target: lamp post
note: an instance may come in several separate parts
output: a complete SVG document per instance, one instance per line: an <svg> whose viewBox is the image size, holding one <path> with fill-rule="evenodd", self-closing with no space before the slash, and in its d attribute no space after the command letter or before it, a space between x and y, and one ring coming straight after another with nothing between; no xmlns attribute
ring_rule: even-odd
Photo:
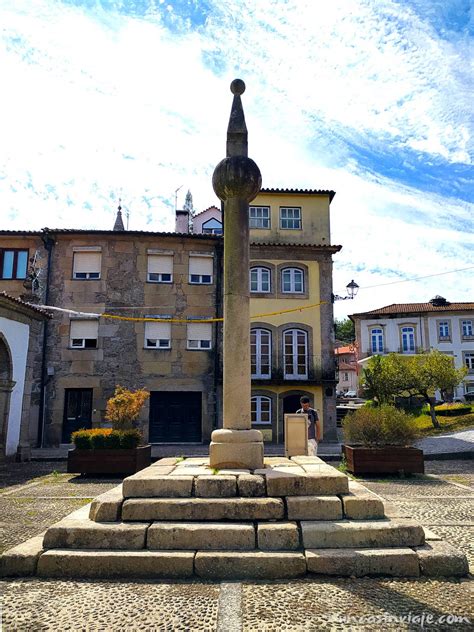
<svg viewBox="0 0 474 632"><path fill-rule="evenodd" d="M352 300L356 296L359 289L359 285L352 279L351 282L346 285L347 296L343 296L332 294L332 302L340 300Z"/></svg>

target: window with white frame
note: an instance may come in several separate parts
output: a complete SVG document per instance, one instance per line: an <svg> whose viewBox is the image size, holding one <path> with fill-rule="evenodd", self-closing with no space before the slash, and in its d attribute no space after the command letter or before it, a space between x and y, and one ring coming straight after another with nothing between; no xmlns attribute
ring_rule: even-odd
<svg viewBox="0 0 474 632"><path fill-rule="evenodd" d="M73 279L82 280L95 280L100 279L101 267L101 251L75 251L73 254Z"/></svg>
<svg viewBox="0 0 474 632"><path fill-rule="evenodd" d="M252 292L269 293L271 290L271 273L270 269L263 267L252 267L250 270L250 291Z"/></svg>
<svg viewBox="0 0 474 632"><path fill-rule="evenodd" d="M79 320L70 320L70 347L77 349L84 349L97 348L98 332L98 319L89 319Z"/></svg>
<svg viewBox="0 0 474 632"><path fill-rule="evenodd" d="M171 323L163 322L156 322L150 321L145 323L145 328L144 347L148 349L171 349Z"/></svg>
<svg viewBox="0 0 474 632"><path fill-rule="evenodd" d="M401 327L401 331L402 351L407 353L415 351L415 334L414 327Z"/></svg>
<svg viewBox="0 0 474 632"><path fill-rule="evenodd" d="M208 350L212 348L212 323L187 323L187 348L191 350Z"/></svg>
<svg viewBox="0 0 474 632"><path fill-rule="evenodd" d="M212 255L190 255L189 260L189 283L194 284L211 284L213 279L213 259Z"/></svg>
<svg viewBox="0 0 474 632"><path fill-rule="evenodd" d="M301 229L301 207L280 207L280 229Z"/></svg>
<svg viewBox="0 0 474 632"><path fill-rule="evenodd" d="M304 274L302 270L298 268L284 268L281 273L281 291L284 293L304 293Z"/></svg>
<svg viewBox="0 0 474 632"><path fill-rule="evenodd" d="M464 362L469 372L469 373L474 372L474 352L465 352L464 355Z"/></svg>
<svg viewBox="0 0 474 632"><path fill-rule="evenodd" d="M462 320L461 326L462 328L462 337L465 338L473 337L473 321L471 320Z"/></svg>
<svg viewBox="0 0 474 632"><path fill-rule="evenodd" d="M439 321L438 324L438 335L439 339L449 339L450 337L450 322L448 321Z"/></svg>
<svg viewBox="0 0 474 632"><path fill-rule="evenodd" d="M249 228L254 229L270 229L270 207L258 206L249 206Z"/></svg>
<svg viewBox="0 0 474 632"><path fill-rule="evenodd" d="M370 333L371 341L371 349L372 353L382 353L384 350L383 328L372 328Z"/></svg>
<svg viewBox="0 0 474 632"><path fill-rule="evenodd" d="M155 283L173 283L173 255L155 254L147 254L147 281Z"/></svg>
<svg viewBox="0 0 474 632"><path fill-rule="evenodd" d="M308 375L308 353L307 334L305 331L297 329L291 329L283 332L283 345L284 367L284 374L285 378L296 379L306 379Z"/></svg>
<svg viewBox="0 0 474 632"><path fill-rule="evenodd" d="M252 329L250 337L251 345L251 376L255 378L271 378L271 332L264 329Z"/></svg>
<svg viewBox="0 0 474 632"><path fill-rule="evenodd" d="M271 398L264 396L255 396L251 398L251 420L252 424L271 424Z"/></svg>
<svg viewBox="0 0 474 632"><path fill-rule="evenodd" d="M202 228L202 234L208 234L221 235L223 232L222 226L222 222L212 217L211 219L203 223Z"/></svg>
<svg viewBox="0 0 474 632"><path fill-rule="evenodd" d="M465 393L468 394L474 394L474 382L469 382L465 383Z"/></svg>

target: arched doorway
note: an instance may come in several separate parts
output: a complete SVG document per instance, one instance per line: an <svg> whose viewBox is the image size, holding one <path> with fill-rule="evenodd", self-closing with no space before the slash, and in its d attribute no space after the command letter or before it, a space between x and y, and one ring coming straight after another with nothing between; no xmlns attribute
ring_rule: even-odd
<svg viewBox="0 0 474 632"><path fill-rule="evenodd" d="M4 462L6 457L6 444L8 428L10 397L15 383L12 379L13 375L13 369L10 350L4 337L0 333L0 464Z"/></svg>

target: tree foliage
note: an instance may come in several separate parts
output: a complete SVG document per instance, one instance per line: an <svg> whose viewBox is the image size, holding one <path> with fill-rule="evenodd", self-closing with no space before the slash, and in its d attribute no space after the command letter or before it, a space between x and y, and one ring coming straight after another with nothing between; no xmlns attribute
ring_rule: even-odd
<svg viewBox="0 0 474 632"><path fill-rule="evenodd" d="M149 393L143 389L132 391L117 384L115 391L114 396L107 401L105 418L111 422L114 430L125 430L133 428L133 424L137 420L141 410L145 402L149 397Z"/></svg>
<svg viewBox="0 0 474 632"><path fill-rule="evenodd" d="M458 369L454 367L453 358L437 350L432 350L428 352L409 356L405 356L393 353L386 356L372 356L364 369L363 376L367 396L376 400L379 404L388 403L396 396L404 396L411 395L421 397L429 405L432 422L434 427L439 428L435 410L435 391L450 392L461 382L467 372L465 368Z"/></svg>
<svg viewBox="0 0 474 632"><path fill-rule="evenodd" d="M336 319L334 322L334 327L336 340L347 343L352 343L355 339L355 328L354 324L352 320L348 318L344 319Z"/></svg>

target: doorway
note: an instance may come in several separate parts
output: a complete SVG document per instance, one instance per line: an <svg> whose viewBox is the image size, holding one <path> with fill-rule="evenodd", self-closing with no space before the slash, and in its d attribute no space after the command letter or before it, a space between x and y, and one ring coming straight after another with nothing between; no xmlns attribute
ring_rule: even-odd
<svg viewBox="0 0 474 632"><path fill-rule="evenodd" d="M200 443L202 439L202 393L185 391L165 392L155 391L150 393L150 415L149 438L150 443Z"/></svg>
<svg viewBox="0 0 474 632"><path fill-rule="evenodd" d="M92 426L92 399L93 389L65 389L65 403L63 424L62 433L62 443L71 443L71 434L77 430L82 429L90 429Z"/></svg>

